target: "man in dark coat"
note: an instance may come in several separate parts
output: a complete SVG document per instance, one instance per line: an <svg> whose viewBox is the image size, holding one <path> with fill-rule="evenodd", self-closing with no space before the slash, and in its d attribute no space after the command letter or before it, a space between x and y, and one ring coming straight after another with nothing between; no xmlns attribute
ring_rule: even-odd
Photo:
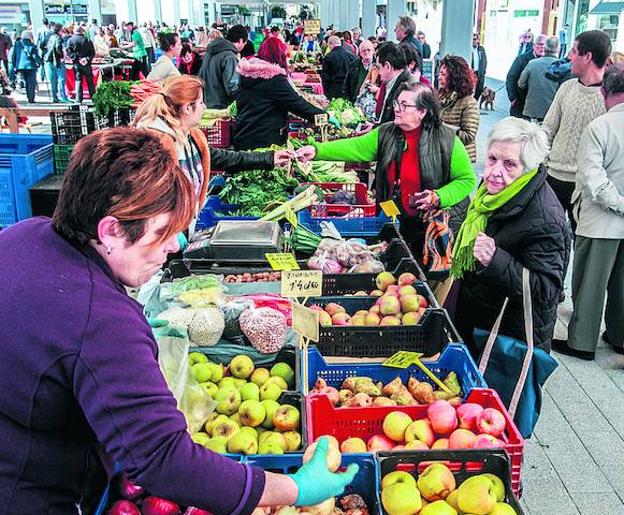
<svg viewBox="0 0 624 515"><path fill-rule="evenodd" d="M349 52L342 46L342 42L338 36L330 36L328 40L328 44L331 50L323 60L321 73L321 77L325 95L329 100L344 96L344 83L350 66L357 60L357 56Z"/></svg>
<svg viewBox="0 0 624 515"><path fill-rule="evenodd" d="M90 98L94 98L95 88L91 63L95 55L94 44L84 36L84 29L81 25L74 29L75 34L68 41L66 49L68 57L72 59L75 78L75 100L82 103L83 97L82 79L83 75L86 80Z"/></svg>
<svg viewBox="0 0 624 515"><path fill-rule="evenodd" d="M423 53L422 54L423 59L427 59L431 58L431 49L430 45L426 42L426 37L424 32L420 31L417 34L417 38L420 42L422 46Z"/></svg>
<svg viewBox="0 0 624 515"><path fill-rule="evenodd" d="M235 100L239 87L239 76L236 70L238 63L237 53L243 49L248 39L248 33L244 26L237 25L228 30L227 38L218 38L207 46L206 51L199 75L204 80L204 101L207 108L218 109L226 108Z"/></svg>
<svg viewBox="0 0 624 515"><path fill-rule="evenodd" d="M480 36L476 32L473 36L471 59L470 63L472 68L477 76L477 84L475 88L475 98L479 99L484 88L487 66L487 59L484 47L480 45Z"/></svg>
<svg viewBox="0 0 624 515"><path fill-rule="evenodd" d="M400 43L404 43L406 42L412 44L416 49L422 61L423 56L423 47L421 41L415 37L416 31L416 25L414 19L408 16L400 16L394 29L396 39ZM422 62L420 62L420 69L422 69Z"/></svg>
<svg viewBox="0 0 624 515"><path fill-rule="evenodd" d="M540 35L536 40L532 52L524 53L516 57L506 77L506 88L510 104L510 115L522 119L525 100L527 92L518 87L518 82L523 70L531 60L542 57L545 52L545 48L546 36Z"/></svg>
<svg viewBox="0 0 624 515"><path fill-rule="evenodd" d="M406 66L405 54L398 44L388 42L381 45L378 50L377 59L377 66L381 80L381 84L377 93L377 107L376 111L377 121L381 124L394 120L395 113L393 104L399 95L401 91L403 83L413 80L411 74Z"/></svg>
<svg viewBox="0 0 624 515"><path fill-rule="evenodd" d="M373 43L367 40L363 40L360 45L359 49L360 57L352 63L348 70L344 85L344 97L352 102L356 101L362 85L373 63L374 53L374 48Z"/></svg>

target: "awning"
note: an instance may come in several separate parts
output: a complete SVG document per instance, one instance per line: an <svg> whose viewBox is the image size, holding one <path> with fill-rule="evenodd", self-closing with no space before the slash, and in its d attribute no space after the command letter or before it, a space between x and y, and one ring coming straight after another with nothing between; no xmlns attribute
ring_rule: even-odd
<svg viewBox="0 0 624 515"><path fill-rule="evenodd" d="M596 15L617 15L621 13L624 8L624 1L615 1L603 0L591 10L589 14Z"/></svg>

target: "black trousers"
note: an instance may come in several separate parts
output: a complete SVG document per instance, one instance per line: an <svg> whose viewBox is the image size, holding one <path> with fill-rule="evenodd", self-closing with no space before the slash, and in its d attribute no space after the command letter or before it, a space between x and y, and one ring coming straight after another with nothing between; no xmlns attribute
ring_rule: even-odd
<svg viewBox="0 0 624 515"><path fill-rule="evenodd" d="M95 85L93 79L93 74L91 64L83 65L75 62L73 66L75 78L75 100L82 102L83 98L83 90L82 85L83 75L86 80L90 97L93 98L95 91Z"/></svg>
<svg viewBox="0 0 624 515"><path fill-rule="evenodd" d="M574 236L577 224L573 216L571 199L575 188L575 182L562 181L549 175L547 179L549 185L550 185L568 216L569 222L571 226L573 235Z"/></svg>
<svg viewBox="0 0 624 515"><path fill-rule="evenodd" d="M144 56L143 58L134 60L132 66L130 74L130 80L134 81L136 80L140 80L139 72L141 72L145 78L149 73L148 57Z"/></svg>
<svg viewBox="0 0 624 515"><path fill-rule="evenodd" d="M24 78L25 84L26 93L28 102L33 103L35 102L35 96L37 81L37 69L24 69L22 70L18 70Z"/></svg>

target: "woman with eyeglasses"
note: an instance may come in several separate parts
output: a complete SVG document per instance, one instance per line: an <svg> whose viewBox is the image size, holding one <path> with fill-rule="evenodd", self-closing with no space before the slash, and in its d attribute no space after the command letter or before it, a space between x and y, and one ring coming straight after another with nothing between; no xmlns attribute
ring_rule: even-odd
<svg viewBox="0 0 624 515"><path fill-rule="evenodd" d="M426 213L440 209L449 209L451 230L457 231L464 218L469 201L468 196L476 186L476 178L467 151L453 129L443 125L440 115L440 104L436 93L430 87L411 81L405 83L401 92L394 103L395 120L383 124L366 134L353 138L304 146L296 152L301 160L331 160L351 162L377 162L375 180L375 193L377 203L393 199L400 211L401 231L417 257L421 255L425 225L422 220Z"/></svg>

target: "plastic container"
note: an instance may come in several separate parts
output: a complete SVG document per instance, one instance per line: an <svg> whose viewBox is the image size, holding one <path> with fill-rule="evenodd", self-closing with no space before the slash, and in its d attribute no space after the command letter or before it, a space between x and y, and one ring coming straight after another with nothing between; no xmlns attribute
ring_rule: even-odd
<svg viewBox="0 0 624 515"><path fill-rule="evenodd" d="M54 144L54 173L58 175L63 174L66 170L68 166L70 157L74 147L74 144L70 145Z"/></svg>
<svg viewBox="0 0 624 515"><path fill-rule="evenodd" d="M53 173L53 147L52 138L48 135L16 134L0 134L0 227L5 227L32 216L29 191L31 187Z"/></svg>
<svg viewBox="0 0 624 515"><path fill-rule="evenodd" d="M363 216L375 216L376 206L369 198L366 184L360 183L304 183L303 186L313 185L322 189L325 195L324 202L312 205L308 209L313 218L340 217L346 216L356 211L361 212ZM354 195L354 204L334 203L329 203L333 194L343 191Z"/></svg>
<svg viewBox="0 0 624 515"><path fill-rule="evenodd" d="M212 126L200 128L206 137L209 146L220 148L226 148L231 146L235 121L230 119L218 119Z"/></svg>
<svg viewBox="0 0 624 515"><path fill-rule="evenodd" d="M422 451L382 452L377 453L380 481L388 474L396 470L408 472L416 476L420 473L432 462L442 462L450 468L454 475L458 486L471 476L486 473L492 473L501 479L505 486L505 501L515 509L516 515L523 515L524 513L518 501L512 493L510 473L510 462L508 454L501 450L472 450L444 450Z"/></svg>
<svg viewBox="0 0 624 515"><path fill-rule="evenodd" d="M63 175L52 175L32 186L29 191L32 211L32 216L43 216L52 217L57 204L63 180Z"/></svg>
<svg viewBox="0 0 624 515"><path fill-rule="evenodd" d="M235 204L228 204L222 203L220 197L213 195L208 197L207 201L199 215L196 226L197 230L207 229L215 226L218 222L226 220L232 221L251 220L257 220L259 217L239 216L230 216L229 214L239 210L239 205Z"/></svg>
<svg viewBox="0 0 624 515"><path fill-rule="evenodd" d="M403 369L382 366L381 363L367 363L363 362L355 363L327 363L316 347L309 347L308 352L308 367L307 376L302 375L300 384L307 384L310 391L313 387L316 380L320 378L326 381L327 385L339 389L345 379L349 377L370 377L375 383L381 380L385 385L399 376L405 385L411 377L434 384L415 364ZM466 398L474 388L487 388L487 385L465 345L461 344L449 344L437 359L423 362L441 381L450 372L456 373L462 389L462 397Z"/></svg>
<svg viewBox="0 0 624 515"><path fill-rule="evenodd" d="M341 469L353 463L357 463L360 468L352 484L347 487L343 495L356 494L360 495L366 503L371 515L381 515L379 499L377 493L380 484L377 465L373 454L346 454L342 455ZM266 471L287 474L294 474L302 464L302 455L285 454L285 455L248 456L241 459L243 463L262 468Z"/></svg>
<svg viewBox="0 0 624 515"><path fill-rule="evenodd" d="M308 396L306 399L307 441L313 441L321 435L334 435L340 442L351 437L359 437L366 441L375 434L382 434L382 424L385 416L394 411L400 411L409 414L413 420L426 418L428 405L363 408L353 408L345 409L333 407L327 396ZM506 420L506 430L501 439L504 443L504 448L511 458L511 474L512 488L515 495L519 496L521 485L521 473L524 445L524 440L497 393L491 389L477 389L472 390L464 401L478 404L486 408L494 408L499 410L504 416Z"/></svg>
<svg viewBox="0 0 624 515"><path fill-rule="evenodd" d="M369 216L364 215L362 210L354 210L343 216L316 216L309 210L302 210L297 213L298 217L298 222L318 235L321 231L320 223L326 221L331 221L343 237L368 237L373 236L379 232L385 225L393 221L382 212L375 216L374 214Z"/></svg>
<svg viewBox="0 0 624 515"><path fill-rule="evenodd" d="M81 138L103 127L99 118L95 116L94 112L85 106L76 106L70 107L67 111L51 112L50 115L52 136L55 144L64 145L73 145Z"/></svg>

